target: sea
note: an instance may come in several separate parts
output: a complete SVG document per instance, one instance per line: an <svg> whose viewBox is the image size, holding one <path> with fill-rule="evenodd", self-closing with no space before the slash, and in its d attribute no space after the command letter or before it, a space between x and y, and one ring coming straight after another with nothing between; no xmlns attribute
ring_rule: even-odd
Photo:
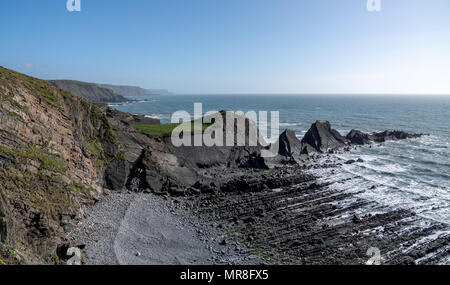
<svg viewBox="0 0 450 285"><path fill-rule="evenodd" d="M203 112L224 110L237 111L278 111L280 118L280 133L285 129L293 129L300 139L316 120L329 121L334 129L345 135L353 129L369 132L375 132L387 130L399 130L415 133L430 134L421 138L398 141L392 141L371 146L363 146L348 153L336 155L343 160L362 158L363 162L343 166L331 175L325 171L320 176L323 181L341 181L335 186L344 189L363 190L363 197L393 208L405 208L413 211L419 216L446 224L450 224L450 96L422 95L303 95L258 95L171 95L130 98L137 101L110 105L114 108L134 114L141 114L160 119L162 123L169 123L174 112L184 110L194 115L194 103L203 103Z"/></svg>

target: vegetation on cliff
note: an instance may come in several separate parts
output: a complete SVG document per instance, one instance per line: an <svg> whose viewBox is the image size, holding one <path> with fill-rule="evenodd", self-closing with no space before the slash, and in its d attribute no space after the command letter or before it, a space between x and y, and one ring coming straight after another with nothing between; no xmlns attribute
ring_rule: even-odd
<svg viewBox="0 0 450 285"><path fill-rule="evenodd" d="M101 84L98 86L109 89L120 95L125 96L137 97L144 96L166 95L171 93L167 90L163 89L146 89L135 86L125 86L106 84Z"/></svg>
<svg viewBox="0 0 450 285"><path fill-rule="evenodd" d="M7 264L28 263L56 263L55 254L57 245L63 242L65 234L82 218L82 208L93 204L102 191L104 182L105 170L111 165L124 159L122 146L117 143L117 137L106 116L105 111L101 106L93 104L66 91L57 88L48 82L31 77L0 67L0 233L0 261Z"/></svg>
<svg viewBox="0 0 450 285"><path fill-rule="evenodd" d="M51 83L55 86L66 91L71 93L75 95L86 99L92 102L123 102L128 101L128 99L108 88L101 87L97 84L70 80L52 80Z"/></svg>

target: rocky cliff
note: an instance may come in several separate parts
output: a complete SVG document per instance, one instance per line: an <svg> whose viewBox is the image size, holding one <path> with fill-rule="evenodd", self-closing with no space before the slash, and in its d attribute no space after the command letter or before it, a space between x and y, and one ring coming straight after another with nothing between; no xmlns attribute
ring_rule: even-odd
<svg viewBox="0 0 450 285"><path fill-rule="evenodd" d="M86 99L92 102L108 102L113 103L129 101L128 99L108 88L104 88L96 84L70 80L53 80L49 82L59 88L71 93L75 95Z"/></svg>
<svg viewBox="0 0 450 285"><path fill-rule="evenodd" d="M106 88L111 90L118 94L122 95L123 96L129 96L134 97L145 96L166 95L171 93L167 90L163 89L145 89L140 87L134 86L125 86L106 84L99 84L100 87Z"/></svg>
<svg viewBox="0 0 450 285"><path fill-rule="evenodd" d="M158 124L160 121L117 111L104 104L95 104L56 87L48 82L31 77L0 67L0 250L0 263L15 264L58 263L61 256L58 247L64 244L66 235L84 216L84 209L92 205L110 191L122 191L127 188L136 189L148 189L156 192L164 190L168 192L170 185L187 185L197 178L196 170L183 165L183 160L172 154L170 148L160 140L149 137L132 126L140 124Z"/></svg>
<svg viewBox="0 0 450 285"><path fill-rule="evenodd" d="M107 184L109 168L125 163L124 150L109 122L104 110L82 98L77 97L46 82L0 67L0 229L0 263L51 263L57 261L56 248L63 240L65 233L83 217L83 209L92 204L102 195Z"/></svg>
<svg viewBox="0 0 450 285"><path fill-rule="evenodd" d="M328 122L316 122L301 142L297 139L294 132L288 130L280 136L278 151L280 156L266 160L261 154L265 147L261 146L201 147L174 147L169 138L148 136L133 126L140 124L156 124L160 122L140 116L135 116L112 109L105 104L95 104L56 87L47 82L0 67L0 264L46 264L59 263L62 256L60 248L67 245L66 236L85 215L84 210L112 191L134 190L179 195L202 192L209 193L221 189L225 192L237 190L274 188L294 184L305 179L304 175L294 167L291 174L284 168L275 169L273 175L254 176L253 169L267 169L272 164L297 163L309 152L321 153L355 144L421 136L395 131L367 135L355 130L345 138L332 129ZM258 131L248 119L233 117L231 121L245 120L246 127L243 133L235 129L247 142L251 130ZM235 177L245 168L255 177ZM225 132L225 137L229 136L225 127L213 129L217 132ZM222 116L227 113L223 111L216 116Z"/></svg>

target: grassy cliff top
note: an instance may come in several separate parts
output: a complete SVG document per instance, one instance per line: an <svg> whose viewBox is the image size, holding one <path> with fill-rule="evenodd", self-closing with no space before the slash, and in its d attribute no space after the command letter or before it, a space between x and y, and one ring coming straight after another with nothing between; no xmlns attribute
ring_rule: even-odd
<svg viewBox="0 0 450 285"><path fill-rule="evenodd" d="M124 97L116 93L112 89L105 88L93 83L88 83L79 81L69 80L51 80L50 83L59 88L86 99L92 102L100 103L111 102L124 102L129 100Z"/></svg>

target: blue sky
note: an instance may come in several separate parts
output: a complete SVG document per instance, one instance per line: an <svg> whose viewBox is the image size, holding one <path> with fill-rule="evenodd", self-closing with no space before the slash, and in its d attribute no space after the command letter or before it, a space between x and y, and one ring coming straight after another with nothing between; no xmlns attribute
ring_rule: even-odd
<svg viewBox="0 0 450 285"><path fill-rule="evenodd" d="M82 11L69 13L66 9L66 0L1 0L0 5L0 65L44 79L73 79L92 82L137 85L148 88L166 88L178 93L367 93L450 94L450 0L381 0L382 8L380 12L368 12L366 6L367 0L129 0L81 0Z"/></svg>

